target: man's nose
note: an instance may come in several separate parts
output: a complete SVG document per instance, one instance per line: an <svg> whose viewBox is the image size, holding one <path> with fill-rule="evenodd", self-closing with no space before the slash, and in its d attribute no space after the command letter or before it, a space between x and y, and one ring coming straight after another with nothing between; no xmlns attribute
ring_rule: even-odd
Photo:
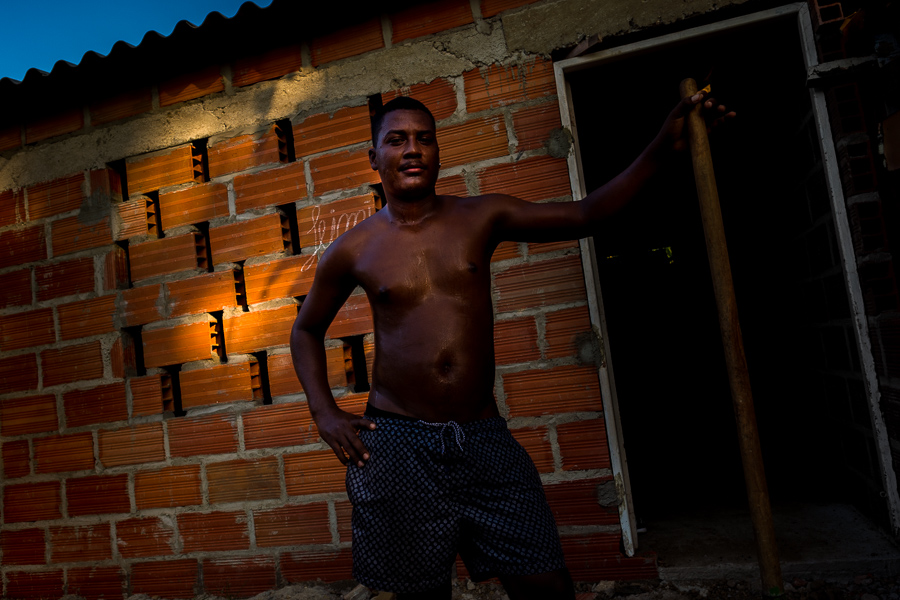
<svg viewBox="0 0 900 600"><path fill-rule="evenodd" d="M418 141L414 139L410 139L407 143L404 149L404 155L421 155L422 153L421 147Z"/></svg>

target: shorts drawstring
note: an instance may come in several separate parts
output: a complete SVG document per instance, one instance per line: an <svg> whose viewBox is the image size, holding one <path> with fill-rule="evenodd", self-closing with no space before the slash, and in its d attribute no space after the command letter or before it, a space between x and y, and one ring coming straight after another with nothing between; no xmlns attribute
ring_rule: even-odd
<svg viewBox="0 0 900 600"><path fill-rule="evenodd" d="M440 427L440 431L439 435L441 442L441 456L445 455L446 451L444 440L444 434L448 426L451 427L454 433L456 442L461 451L465 452L465 451L461 443L465 441L465 434L460 424L452 420L447 422L431 423L420 419L420 423L433 427Z"/></svg>

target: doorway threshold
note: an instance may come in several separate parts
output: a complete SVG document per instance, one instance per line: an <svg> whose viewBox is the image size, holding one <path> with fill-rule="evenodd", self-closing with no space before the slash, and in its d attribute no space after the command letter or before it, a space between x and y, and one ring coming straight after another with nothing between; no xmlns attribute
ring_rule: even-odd
<svg viewBox="0 0 900 600"><path fill-rule="evenodd" d="M877 576L897 576L900 572L900 550L890 537L849 504L821 504L787 503L773 506L773 516L780 560L785 581L801 578L809 580L839 581L865 574ZM748 510L718 508L652 521L639 537L640 548L657 552L660 578L671 581L730 579L758 582L760 576L753 530Z"/></svg>

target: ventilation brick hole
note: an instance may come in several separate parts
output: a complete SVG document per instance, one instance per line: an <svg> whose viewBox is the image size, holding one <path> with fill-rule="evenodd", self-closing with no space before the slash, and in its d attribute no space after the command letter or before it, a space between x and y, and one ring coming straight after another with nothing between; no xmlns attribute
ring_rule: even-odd
<svg viewBox="0 0 900 600"><path fill-rule="evenodd" d="M275 134L278 141L278 147L279 161L283 163L291 163L296 161L296 157L295 152L293 136L293 129L289 118L275 122Z"/></svg>
<svg viewBox="0 0 900 600"><path fill-rule="evenodd" d="M242 308L243 312L249 312L246 290L245 277L243 267L245 262L240 260L237 264L237 268L233 271L234 277L235 293L236 303Z"/></svg>
<svg viewBox="0 0 900 600"><path fill-rule="evenodd" d="M175 411L175 396L172 376L166 372L160 376L162 403L163 412L168 411Z"/></svg>
<svg viewBox="0 0 900 600"><path fill-rule="evenodd" d="M377 183L368 185L373 192L375 208L376 212L384 207L384 201L385 193L384 195L383 183Z"/></svg>
<svg viewBox="0 0 900 600"><path fill-rule="evenodd" d="M192 142L191 147L193 170L193 175L195 182L200 183L208 182L210 178L209 176L208 153L207 149L208 145L208 139L202 139Z"/></svg>
<svg viewBox="0 0 900 600"><path fill-rule="evenodd" d="M162 367L164 373L162 377L164 410L171 410L176 417L182 417L186 415L186 411L183 409L182 402L180 384L180 372L182 368L181 364Z"/></svg>
<svg viewBox="0 0 900 600"><path fill-rule="evenodd" d="M342 338L344 345L344 353L345 369L347 373L348 385L353 388L354 393L360 393L370 391L370 384L366 368L366 361L364 343L364 335Z"/></svg>
<svg viewBox="0 0 900 600"><path fill-rule="evenodd" d="M254 400L262 400L264 405L272 404L272 398L270 388L267 359L268 356L266 351L260 351L253 354L255 361L251 362L250 372L251 374L251 385Z"/></svg>
<svg viewBox="0 0 900 600"><path fill-rule="evenodd" d="M123 338L123 343L130 342L133 349L135 376L142 376L146 375L146 368L144 360L144 351L142 337L142 324L136 326L126 327L122 328Z"/></svg>
<svg viewBox="0 0 900 600"><path fill-rule="evenodd" d="M842 8L840 3L837 3L818 7L821 23L825 23L838 20L843 18Z"/></svg>
<svg viewBox="0 0 900 600"><path fill-rule="evenodd" d="M160 206L159 199L159 191L155 191L145 193L146 203L146 216L147 230L149 234L157 238L161 238L165 237L161 224Z"/></svg>
<svg viewBox="0 0 900 600"><path fill-rule="evenodd" d="M225 344L223 321L223 311L215 311L209 313L212 318L210 324L211 352L215 353L221 362L228 362Z"/></svg>
<svg viewBox="0 0 900 600"><path fill-rule="evenodd" d="M300 249L299 238L299 229L296 206L293 202L277 206L281 220L282 234L284 241L285 250L291 255L298 253Z"/></svg>
<svg viewBox="0 0 900 600"><path fill-rule="evenodd" d="M125 254L125 260L124 267L125 265L126 287L127 289L133 288L133 283L131 273L129 246L129 240L127 239L115 241L114 243L122 248Z"/></svg>
<svg viewBox="0 0 900 600"><path fill-rule="evenodd" d="M116 173L119 179L120 184L122 201L126 201L129 197L127 185L125 158L107 163L107 168L108 168Z"/></svg>
<svg viewBox="0 0 900 600"><path fill-rule="evenodd" d="M213 272L213 267L211 247L209 233L209 222L202 222L194 225L200 232L194 233L195 239L195 246L198 268L206 269L207 272Z"/></svg>
<svg viewBox="0 0 900 600"><path fill-rule="evenodd" d="M374 125L373 120L375 113L381 109L383 105L383 102L381 94L375 94L367 98L367 103L369 111L370 121L370 128ZM380 210L384 205L384 194L383 185L380 183L370 184L370 189L372 189L375 196L375 207L376 211Z"/></svg>

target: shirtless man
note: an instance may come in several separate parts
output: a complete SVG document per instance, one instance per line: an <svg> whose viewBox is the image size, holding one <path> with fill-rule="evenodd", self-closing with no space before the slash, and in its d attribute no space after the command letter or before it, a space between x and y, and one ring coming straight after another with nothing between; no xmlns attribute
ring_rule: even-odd
<svg viewBox="0 0 900 600"><path fill-rule="evenodd" d="M699 94L676 105L657 136L627 170L579 202L530 203L501 193L467 198L435 195L440 163L434 116L419 102L402 96L386 104L373 120L373 147L369 152L371 167L379 172L385 193L385 207L334 241L320 259L313 284L292 329L291 348L295 368L306 392L308 405L323 440L348 467L347 488L353 507L354 576L370 588L398 592L398 598L451 598L450 570L458 552L475 580L498 576L510 598L574 599L574 589L562 557L557 531L532 462L510 435L492 396L495 377L490 267L491 255L502 240L545 242L586 237L605 219L626 204L673 151L685 146L683 118L702 98ZM372 307L377 350L372 385L364 418L338 409L327 382L323 337L336 314L357 285L363 288ZM710 98L703 109L722 120L726 112Z"/></svg>

